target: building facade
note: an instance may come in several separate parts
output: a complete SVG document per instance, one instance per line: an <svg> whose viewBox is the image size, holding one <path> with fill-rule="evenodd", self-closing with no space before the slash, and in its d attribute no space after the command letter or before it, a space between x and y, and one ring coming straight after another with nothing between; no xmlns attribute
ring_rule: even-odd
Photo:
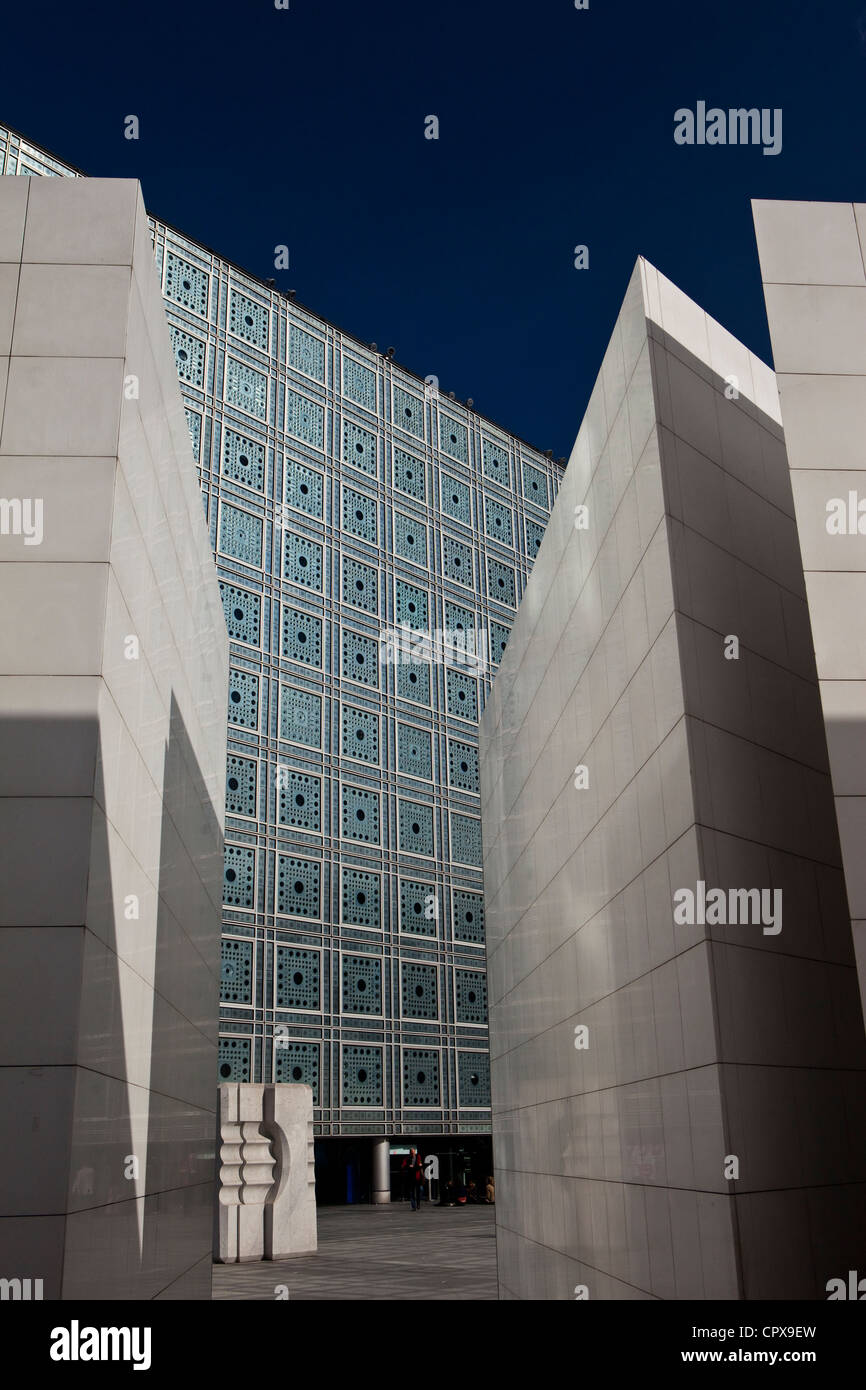
<svg viewBox="0 0 866 1390"><path fill-rule="evenodd" d="M554 501L560 467L419 377L152 217L153 245L221 588L231 645L219 1069L215 1081L302 1081L313 1087L318 1136L482 1135L491 1131L477 723ZM8 175L66 176L78 173L9 130L0 130L0 171ZM421 660L381 659L390 631L431 635ZM478 662L457 652L439 660L438 633L483 634Z"/></svg>

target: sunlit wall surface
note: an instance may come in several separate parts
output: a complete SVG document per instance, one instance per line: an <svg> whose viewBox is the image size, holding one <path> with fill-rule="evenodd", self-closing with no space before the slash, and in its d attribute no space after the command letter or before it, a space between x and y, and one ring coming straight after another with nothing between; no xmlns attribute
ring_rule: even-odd
<svg viewBox="0 0 866 1390"><path fill-rule="evenodd" d="M862 998L866 1002L866 858L863 851L866 826L866 641L866 504L863 440L866 429L866 204L754 200L753 212L778 383L816 657Z"/></svg>
<svg viewBox="0 0 866 1390"><path fill-rule="evenodd" d="M135 180L1 180L0 185L0 495L4 499L0 551L4 600L0 614L0 1095L6 1138L0 1153L0 1278L39 1279L44 1298L210 1298L217 1108L213 1077L217 1064L228 643L214 562L204 521L140 188Z"/></svg>
<svg viewBox="0 0 866 1390"><path fill-rule="evenodd" d="M866 1047L801 557L773 373L643 259L635 269L566 472L542 547L480 727L491 1014L498 1267L502 1297L526 1299L826 1299L829 1282L857 1266L866 1213Z"/></svg>

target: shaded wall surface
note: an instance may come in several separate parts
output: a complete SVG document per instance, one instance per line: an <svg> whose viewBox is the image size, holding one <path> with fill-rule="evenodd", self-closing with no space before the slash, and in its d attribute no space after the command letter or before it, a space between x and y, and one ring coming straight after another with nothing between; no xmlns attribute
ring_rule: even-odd
<svg viewBox="0 0 866 1390"><path fill-rule="evenodd" d="M801 547L862 998L866 1000L866 636L866 282L866 204L813 203L760 200L752 204L786 440L789 467Z"/></svg>
<svg viewBox="0 0 866 1390"><path fill-rule="evenodd" d="M139 187L136 182L21 179L0 179L0 573L4 594L0 623L0 1094L7 1142L0 1153L0 1274L7 1278L42 1278L45 1298L209 1298L214 1163L220 916L225 775L227 635Z"/></svg>
<svg viewBox="0 0 866 1390"><path fill-rule="evenodd" d="M863 1247L864 1145L864 1038L799 548L773 374L647 263L638 261L480 728L500 1287L503 1298L826 1298L825 1282L854 1266ZM734 898L735 925L699 911L701 894L762 889L768 898Z"/></svg>

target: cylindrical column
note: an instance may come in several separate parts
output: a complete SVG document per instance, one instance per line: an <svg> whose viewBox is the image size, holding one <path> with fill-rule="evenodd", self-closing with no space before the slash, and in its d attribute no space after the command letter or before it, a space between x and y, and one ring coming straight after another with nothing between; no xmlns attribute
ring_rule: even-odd
<svg viewBox="0 0 866 1390"><path fill-rule="evenodd" d="M390 1142L388 1138L373 1140L373 1204L385 1204L390 1203L391 1195L390 1170Z"/></svg>

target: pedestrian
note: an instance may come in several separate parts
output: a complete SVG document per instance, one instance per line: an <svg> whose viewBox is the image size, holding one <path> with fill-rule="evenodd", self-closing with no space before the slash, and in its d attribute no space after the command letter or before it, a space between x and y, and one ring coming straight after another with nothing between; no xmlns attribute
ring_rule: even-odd
<svg viewBox="0 0 866 1390"><path fill-rule="evenodd" d="M423 1167L421 1158L415 1146L411 1146L408 1157L403 1160L402 1169L404 1176L404 1195L408 1195L413 1211L420 1210L423 1190Z"/></svg>
<svg viewBox="0 0 866 1390"><path fill-rule="evenodd" d="M488 1204L495 1205L495 1186L493 1176L488 1176L486 1184L485 1195L485 1199Z"/></svg>

